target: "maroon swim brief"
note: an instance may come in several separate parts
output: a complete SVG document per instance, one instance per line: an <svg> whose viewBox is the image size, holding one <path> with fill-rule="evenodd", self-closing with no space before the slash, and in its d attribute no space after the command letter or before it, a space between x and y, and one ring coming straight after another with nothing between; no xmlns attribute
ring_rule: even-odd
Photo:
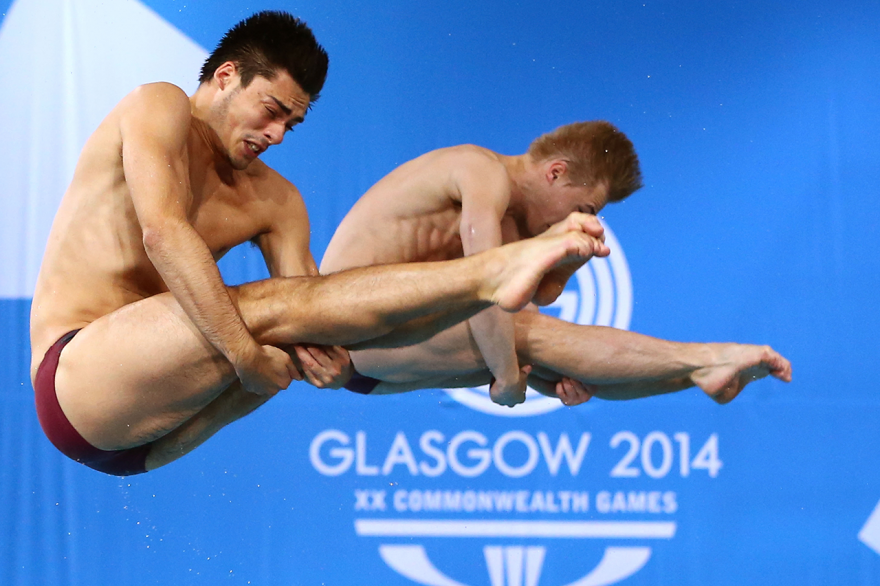
<svg viewBox="0 0 880 586"><path fill-rule="evenodd" d="M46 353L38 369L35 381L36 408L40 423L47 437L57 449L70 458L98 471L113 475L122 476L132 475L146 472L145 461L150 448L149 444L123 450L101 450L88 443L76 430L69 421L59 405L55 388L55 377L61 352L79 330L74 330L61 337Z"/></svg>

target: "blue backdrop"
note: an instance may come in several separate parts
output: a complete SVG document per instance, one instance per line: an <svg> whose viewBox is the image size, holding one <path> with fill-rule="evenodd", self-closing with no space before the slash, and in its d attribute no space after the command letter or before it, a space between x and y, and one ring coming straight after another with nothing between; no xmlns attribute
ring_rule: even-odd
<svg viewBox="0 0 880 586"><path fill-rule="evenodd" d="M191 584L590 586L608 584L880 584L880 467L880 406L872 366L878 362L880 213L880 3L850 0L752 3L731 1L449 2L242 2L194 0L0 0L0 126L7 140L0 196L3 219L0 324L0 585ZM286 9L307 20L332 57L323 96L302 126L266 159L301 189L311 214L313 251L319 260L337 224L360 194L395 166L430 149L467 142L517 155L540 133L575 120L609 119L629 135L641 156L646 187L603 213L626 256L626 275L632 282L631 329L671 340L767 342L793 360L795 381L788 386L765 379L722 408L695 391L629 403L602 402L525 417L501 417L472 408L440 389L396 397L366 397L297 385L176 463L146 475L122 479L102 475L66 460L45 439L36 420L28 374L28 304L46 231L70 170L69 158L112 103L137 84L166 78L194 89L199 60L231 25L256 10ZM260 260L247 248L233 250L221 263L228 282L239 282L264 276ZM583 304L592 292L574 283L571 293Z"/></svg>

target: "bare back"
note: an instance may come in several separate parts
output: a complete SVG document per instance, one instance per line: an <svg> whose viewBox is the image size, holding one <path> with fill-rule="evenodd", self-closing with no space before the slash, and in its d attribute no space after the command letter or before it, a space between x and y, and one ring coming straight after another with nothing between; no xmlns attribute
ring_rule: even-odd
<svg viewBox="0 0 880 586"><path fill-rule="evenodd" d="M64 333L82 327L126 305L169 290L146 254L141 228L123 169L123 148L120 121L128 109L129 95L111 112L85 144L71 183L63 198L51 229L35 291L31 315L32 375L47 349ZM187 190L191 197L187 211L189 221L208 246L215 260L236 245L270 232L279 217L301 214L301 228L308 231L304 205L294 187L258 160L246 170L218 173L213 153L209 147L207 125L193 117L183 157L188 173ZM182 91L167 84L152 84L135 90L132 95L151 87L162 86L162 91Z"/></svg>
<svg viewBox="0 0 880 586"><path fill-rule="evenodd" d="M499 154L470 144L432 151L402 165L378 182L360 198L340 224L323 257L321 272L325 274L359 266L454 259L464 256L460 232L462 213L462 173L494 177L493 182L503 181L506 190L507 176ZM485 194L477 193L471 197L480 197ZM485 197L494 197L486 192Z"/></svg>

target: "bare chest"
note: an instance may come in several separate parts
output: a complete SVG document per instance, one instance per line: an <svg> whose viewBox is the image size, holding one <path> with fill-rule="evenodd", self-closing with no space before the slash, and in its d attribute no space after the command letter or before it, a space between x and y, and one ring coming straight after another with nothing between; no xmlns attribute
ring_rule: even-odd
<svg viewBox="0 0 880 586"><path fill-rule="evenodd" d="M266 207L257 195L250 181L240 178L233 182L223 182L214 170L200 169L197 164L191 166L190 179L191 202L187 213L188 219L196 231L206 243L215 259L222 257L232 247L252 239L263 232L268 228L268 213Z"/></svg>
<svg viewBox="0 0 880 586"><path fill-rule="evenodd" d="M459 209L455 208L445 210L423 215L406 218L402 218L397 221L397 241L403 244L401 251L405 257L400 260L404 262L418 262L448 260L463 256L462 242L460 235L460 224L461 214Z"/></svg>
<svg viewBox="0 0 880 586"><path fill-rule="evenodd" d="M392 203L363 198L340 224L323 257L321 272L326 273L355 267L384 264L448 260L464 256L459 231L461 212L454 205L443 209L424 209L416 210Z"/></svg>
<svg viewBox="0 0 880 586"><path fill-rule="evenodd" d="M196 231L205 242L210 250L214 258L218 259L235 246L252 239L262 232L262 222L254 215L233 202L221 200L211 200L201 205L191 213L190 221Z"/></svg>

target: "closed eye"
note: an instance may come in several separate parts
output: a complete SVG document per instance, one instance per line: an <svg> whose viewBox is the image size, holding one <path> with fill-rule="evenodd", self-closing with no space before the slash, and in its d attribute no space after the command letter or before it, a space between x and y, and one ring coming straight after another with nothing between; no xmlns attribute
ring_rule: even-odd
<svg viewBox="0 0 880 586"><path fill-rule="evenodd" d="M276 97L270 95L269 97L274 103L283 112L283 116L290 116L294 112L290 107L286 106ZM285 132L290 132L296 124L302 123L305 119L301 116L297 116L285 124ZM281 116L268 106L266 106L274 118Z"/></svg>
<svg viewBox="0 0 880 586"><path fill-rule="evenodd" d="M276 119L279 117L279 113L269 106L265 106L266 110L272 119ZM294 127L297 122L291 122L285 125L285 132L292 132Z"/></svg>

